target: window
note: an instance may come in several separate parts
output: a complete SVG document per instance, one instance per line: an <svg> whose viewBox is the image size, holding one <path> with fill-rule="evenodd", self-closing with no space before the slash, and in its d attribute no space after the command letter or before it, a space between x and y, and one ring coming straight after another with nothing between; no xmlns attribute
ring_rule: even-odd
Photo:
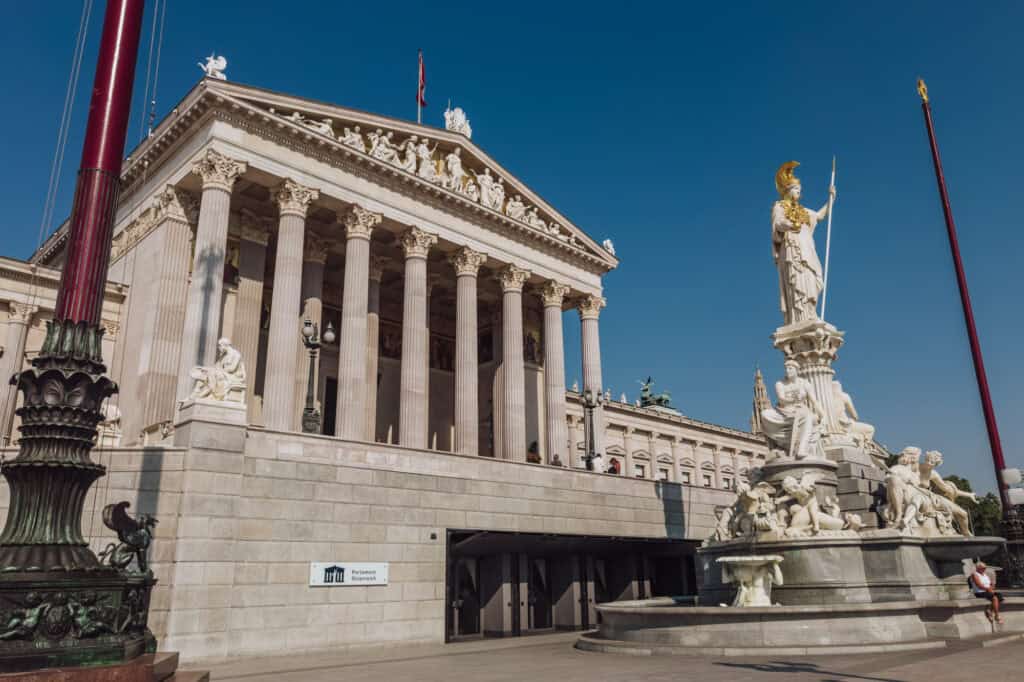
<svg viewBox="0 0 1024 682"><path fill-rule="evenodd" d="M707 474L704 474L702 478L703 480L703 486L706 487L712 487L712 479L711 475Z"/></svg>
<svg viewBox="0 0 1024 682"><path fill-rule="evenodd" d="M691 472L687 471L681 471L681 482L688 485L691 484Z"/></svg>
<svg viewBox="0 0 1024 682"><path fill-rule="evenodd" d="M665 481L669 481L669 470L666 468L658 468L658 480Z"/></svg>
<svg viewBox="0 0 1024 682"><path fill-rule="evenodd" d="M732 479L728 477L722 477L722 485L724 489L728 490L732 490Z"/></svg>
<svg viewBox="0 0 1024 682"><path fill-rule="evenodd" d="M634 464L634 473L636 478L646 478L646 470L644 465L640 464Z"/></svg>

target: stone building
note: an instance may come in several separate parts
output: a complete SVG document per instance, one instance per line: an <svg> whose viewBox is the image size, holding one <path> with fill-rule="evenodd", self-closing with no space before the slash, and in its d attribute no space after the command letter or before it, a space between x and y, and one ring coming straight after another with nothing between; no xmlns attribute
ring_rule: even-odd
<svg viewBox="0 0 1024 682"><path fill-rule="evenodd" d="M151 624L166 645L190 659L364 645L390 640L431 641L589 626L598 601L693 591L693 549L714 525L714 509L767 453L763 438L659 409L609 401L595 412L596 441L612 474L585 470L581 391L566 390L562 314L574 309L581 319L583 390L602 392L599 316L605 303L601 277L619 264L615 257L462 134L219 80L205 79L192 89L125 162L107 295L105 355L121 391L95 458L109 467L87 503L86 534L103 544L98 514L106 502L124 498L160 519L152 564L159 578ZM28 262L0 259L0 306L9 311L1 367L9 376L25 362L52 307L66 235L62 227ZM179 403L191 393L190 368L212 364L220 337L229 337L248 365L245 411ZM310 562L384 562L390 566L387 585L310 587ZM313 368L315 404L323 416L319 434L301 432L310 360L300 334L305 319L336 332ZM16 423L10 394L1 414L4 434Z"/></svg>

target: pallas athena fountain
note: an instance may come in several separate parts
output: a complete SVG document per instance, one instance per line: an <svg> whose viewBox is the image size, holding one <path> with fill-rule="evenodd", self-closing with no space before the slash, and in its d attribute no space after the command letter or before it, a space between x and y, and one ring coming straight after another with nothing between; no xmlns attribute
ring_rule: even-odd
<svg viewBox="0 0 1024 682"><path fill-rule="evenodd" d="M777 200L772 208L772 251L777 266L783 323L772 336L773 345L783 354L783 376L775 385L776 404L760 411L761 424L771 446L771 455L750 481L737 483L734 504L719 510L716 530L698 551L698 595L614 602L598 606L600 627L578 640L577 648L638 654L699 653L716 655L841 653L943 647L947 641L990 634L992 627L985 615L986 601L971 598L966 579L974 560L997 551L1004 539L972 536L968 515L957 500L974 497L940 476L941 452L906 446L892 465L887 465L887 452L876 444L874 427L862 421L832 367L845 335L816 312L825 282L814 239L815 227L829 216L835 197L834 186L824 207L816 212L801 205L801 182L793 175L797 162L787 162L776 173ZM1024 610L1006 612L1005 631L1024 630Z"/></svg>

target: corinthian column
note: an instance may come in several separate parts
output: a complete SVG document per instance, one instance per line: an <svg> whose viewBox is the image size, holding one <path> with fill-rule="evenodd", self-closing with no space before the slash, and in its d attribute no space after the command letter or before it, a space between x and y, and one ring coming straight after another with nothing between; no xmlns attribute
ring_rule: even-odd
<svg viewBox="0 0 1024 682"><path fill-rule="evenodd" d="M519 461L526 461L525 377L524 372L522 294L523 286L531 272L510 264L499 273L503 294L502 360L504 384L502 395L502 421L503 457Z"/></svg>
<svg viewBox="0 0 1024 682"><path fill-rule="evenodd" d="M455 441L453 449L458 453L476 455L479 449L478 350L477 293L477 277L479 269L486 259L486 255L463 247L449 258L457 274L456 309L455 411Z"/></svg>
<svg viewBox="0 0 1024 682"><path fill-rule="evenodd" d="M249 422L256 418L255 386L260 334L260 327L266 258L266 252L270 234L265 219L244 209L241 214L241 234L239 244L239 278L234 325L231 338L247 366L246 378L247 386L247 409Z"/></svg>
<svg viewBox="0 0 1024 682"><path fill-rule="evenodd" d="M7 379L21 371L28 328L34 314L37 310L36 306L11 301L9 305L9 314L3 354L0 358L0 377ZM0 444L9 444L13 437L11 432L17 399L17 387L5 380L0 391Z"/></svg>
<svg viewBox="0 0 1024 682"><path fill-rule="evenodd" d="M305 234L305 220L309 204L318 197L318 191L302 186L290 179L286 180L271 193L280 210L280 218L277 241L264 391L264 422L267 428L283 431L293 430L295 423L295 396L294 385L300 337L300 300Z"/></svg>
<svg viewBox="0 0 1024 682"><path fill-rule="evenodd" d="M189 375L191 369L198 365L212 365L215 361L217 337L221 324L221 306L223 294L223 278L231 193L234 182L247 168L246 163L233 160L212 149L207 149L201 159L194 164L192 172L202 178L202 189L192 269L192 277L188 291L179 365L177 394L181 400L191 393L192 381Z"/></svg>
<svg viewBox="0 0 1024 682"><path fill-rule="evenodd" d="M405 280L404 285L399 432L399 441L403 446L425 449L427 445L427 390L428 382L426 357L428 352L427 301L427 257L429 250L437 241L437 237L413 226L403 234L401 241L405 255Z"/></svg>
<svg viewBox="0 0 1024 682"><path fill-rule="evenodd" d="M323 289L325 266L329 248L328 242L311 233L306 235L303 257L301 292L300 296L301 306L300 318L304 320L309 319L322 330ZM295 412L294 419L301 422L309 380L309 369L310 359L308 350L300 342L297 349L295 388ZM319 373L314 367L313 393L315 401L319 395L318 387Z"/></svg>
<svg viewBox="0 0 1024 682"><path fill-rule="evenodd" d="M355 205L345 217L346 247L343 297L339 350L338 392L336 419L339 437L353 440L366 440L366 391L368 290L370 259L370 239L373 228L381 222L382 216Z"/></svg>
<svg viewBox="0 0 1024 682"><path fill-rule="evenodd" d="M366 379L366 432L368 441L374 441L376 436L376 427L379 354L380 287L384 270L384 259L370 255L367 304Z"/></svg>
<svg viewBox="0 0 1024 682"><path fill-rule="evenodd" d="M565 466L572 466L571 453L566 451L568 434L567 435L562 304L570 288L550 280L544 286L541 293L544 310L544 362L547 432L547 448L549 464L553 460L556 454Z"/></svg>
<svg viewBox="0 0 1024 682"><path fill-rule="evenodd" d="M606 305L606 301L602 296L588 295L577 303L581 324L583 383L584 391L591 390L595 396L603 391L600 352L600 345L598 320L601 309ZM605 422L603 416L603 405L593 410L595 450L600 455L605 455ZM633 476L631 468L626 475Z"/></svg>

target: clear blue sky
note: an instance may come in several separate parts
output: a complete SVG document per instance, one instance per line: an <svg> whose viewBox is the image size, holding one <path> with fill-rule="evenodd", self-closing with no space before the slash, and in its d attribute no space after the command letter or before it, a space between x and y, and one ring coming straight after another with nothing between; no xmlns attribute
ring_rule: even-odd
<svg viewBox="0 0 1024 682"><path fill-rule="evenodd" d="M966 475L981 489L992 489L992 467L914 81L921 74L930 87L940 141L1007 459L1024 466L1024 410L1020 348L1024 325L1024 242L1018 210L1024 143L1020 124L1023 5L1016 3L890 2L830 3L528 3L302 3L170 0L157 96L161 117L201 76L195 63L213 51L228 57L230 79L399 117L413 118L417 47L425 50L428 79L426 122L438 124L448 97L468 110L476 142L596 238L613 237L623 264L605 282L609 303L601 322L605 382L615 394L637 395L637 379L652 374L687 415L743 428L749 417L753 368L759 363L771 383L781 374L781 358L768 339L780 319L768 221L776 167L785 160L799 159L808 204L824 202L831 154L837 154L839 198L835 213L829 318L848 334L837 372L865 419L877 424L880 440L894 449L912 443L945 452L947 472ZM59 3L22 3L4 22L0 59L6 65L0 123L6 138L0 183L5 254L24 257L34 249L81 4L70 0ZM66 217L78 160L102 7L93 18L56 217ZM578 323L567 315L568 381L579 378ZM141 100L149 27L148 16L135 94ZM130 140L138 140L141 111L135 109Z"/></svg>

